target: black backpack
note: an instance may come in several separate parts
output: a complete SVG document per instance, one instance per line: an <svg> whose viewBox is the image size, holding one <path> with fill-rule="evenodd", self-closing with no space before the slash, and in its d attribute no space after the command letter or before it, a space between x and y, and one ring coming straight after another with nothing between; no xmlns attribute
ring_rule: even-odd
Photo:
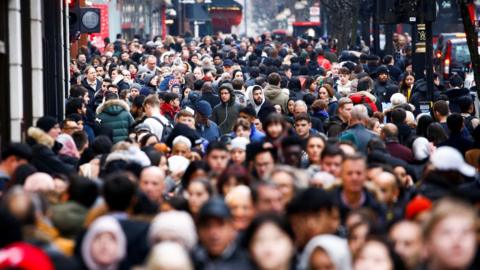
<svg viewBox="0 0 480 270"><path fill-rule="evenodd" d="M169 122L165 123L159 118L155 116L152 116L148 118L150 118L154 119L160 123L163 127L162 135L161 140L161 142L165 143L167 139L170 135L171 134L173 129L173 125Z"/></svg>

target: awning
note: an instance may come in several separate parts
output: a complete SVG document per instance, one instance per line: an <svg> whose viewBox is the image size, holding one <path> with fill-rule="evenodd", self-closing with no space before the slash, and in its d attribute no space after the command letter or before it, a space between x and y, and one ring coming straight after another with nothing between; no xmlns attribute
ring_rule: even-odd
<svg viewBox="0 0 480 270"><path fill-rule="evenodd" d="M212 3L209 5L209 9L212 10L218 9L225 10L242 10L243 8L243 6L235 1L233 0L212 0Z"/></svg>

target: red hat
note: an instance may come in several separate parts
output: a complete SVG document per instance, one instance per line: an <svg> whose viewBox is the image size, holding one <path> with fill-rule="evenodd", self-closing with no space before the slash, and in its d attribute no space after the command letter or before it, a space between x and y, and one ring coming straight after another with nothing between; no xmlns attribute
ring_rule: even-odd
<svg viewBox="0 0 480 270"><path fill-rule="evenodd" d="M432 201L427 198L423 196L419 195L417 195L407 204L405 212L405 218L409 220L410 220L414 219L417 215L425 211L429 211L432 207Z"/></svg>
<svg viewBox="0 0 480 270"><path fill-rule="evenodd" d="M11 268L15 268L27 270L39 269L46 270L54 270L54 267L49 257L40 249L32 245L22 242L19 242L9 245L2 249L0 249L0 269Z"/></svg>

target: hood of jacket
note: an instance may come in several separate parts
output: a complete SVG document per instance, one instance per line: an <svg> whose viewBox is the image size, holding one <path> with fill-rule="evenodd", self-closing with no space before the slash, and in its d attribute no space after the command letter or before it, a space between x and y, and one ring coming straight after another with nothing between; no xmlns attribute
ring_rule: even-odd
<svg viewBox="0 0 480 270"><path fill-rule="evenodd" d="M453 99L457 98L461 96L466 96L470 94L470 91L468 89L464 88L458 88L460 89L455 88L454 89L450 89L445 92L445 94L450 98L448 99Z"/></svg>
<svg viewBox="0 0 480 270"><path fill-rule="evenodd" d="M265 97L269 98L270 99L274 99L280 95L282 94L282 90L279 86L268 84L264 89L264 93Z"/></svg>
<svg viewBox="0 0 480 270"><path fill-rule="evenodd" d="M103 112L104 113L111 115L116 115L120 114L124 110L128 112L130 110L129 106L125 101L118 99L113 99L105 102L100 105L97 109L96 113L99 114Z"/></svg>
<svg viewBox="0 0 480 270"><path fill-rule="evenodd" d="M254 106L255 109L260 108L265 102L265 95L264 90L261 86L255 85L251 86L249 86L246 91L246 94L248 98L250 105L251 103L253 107ZM257 105L254 100L253 95L253 88L257 86L260 87L260 88L262 92L262 101L260 105ZM258 114L258 111L257 112Z"/></svg>
<svg viewBox="0 0 480 270"><path fill-rule="evenodd" d="M55 144L55 140L44 131L42 129L35 127L30 127L27 132L30 141L32 141L32 144L40 144L46 146L51 149Z"/></svg>
<svg viewBox="0 0 480 270"><path fill-rule="evenodd" d="M68 201L68 202L54 206L53 211L52 222L59 230L62 234L68 237L73 237L83 228L83 224L88 211L88 209L78 203L72 201Z"/></svg>
<svg viewBox="0 0 480 270"><path fill-rule="evenodd" d="M233 87L230 85L232 84L224 83L228 85L227 86L223 85L219 87L219 89L218 93L220 93L220 90L226 89L228 90L230 94L230 98L226 103L221 100L221 97L220 99L220 103L221 101L222 105L228 105L230 106L234 104L235 102L236 97L234 91Z"/></svg>

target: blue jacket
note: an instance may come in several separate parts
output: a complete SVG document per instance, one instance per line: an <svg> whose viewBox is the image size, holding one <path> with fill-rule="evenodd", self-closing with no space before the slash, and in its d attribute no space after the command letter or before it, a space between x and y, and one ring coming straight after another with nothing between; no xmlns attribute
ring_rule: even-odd
<svg viewBox="0 0 480 270"><path fill-rule="evenodd" d="M376 137L376 135L372 132L360 124L356 124L350 127L342 133L341 133L339 138L342 142L342 140L350 141L354 144L356 145L357 149L363 153L363 154L367 154L367 148L368 142L372 139Z"/></svg>
<svg viewBox="0 0 480 270"><path fill-rule="evenodd" d="M221 136L219 127L216 123L210 120L208 120L208 126L206 125L201 125L197 124L196 127L196 134L200 137L201 137L210 142L212 141L216 141Z"/></svg>

